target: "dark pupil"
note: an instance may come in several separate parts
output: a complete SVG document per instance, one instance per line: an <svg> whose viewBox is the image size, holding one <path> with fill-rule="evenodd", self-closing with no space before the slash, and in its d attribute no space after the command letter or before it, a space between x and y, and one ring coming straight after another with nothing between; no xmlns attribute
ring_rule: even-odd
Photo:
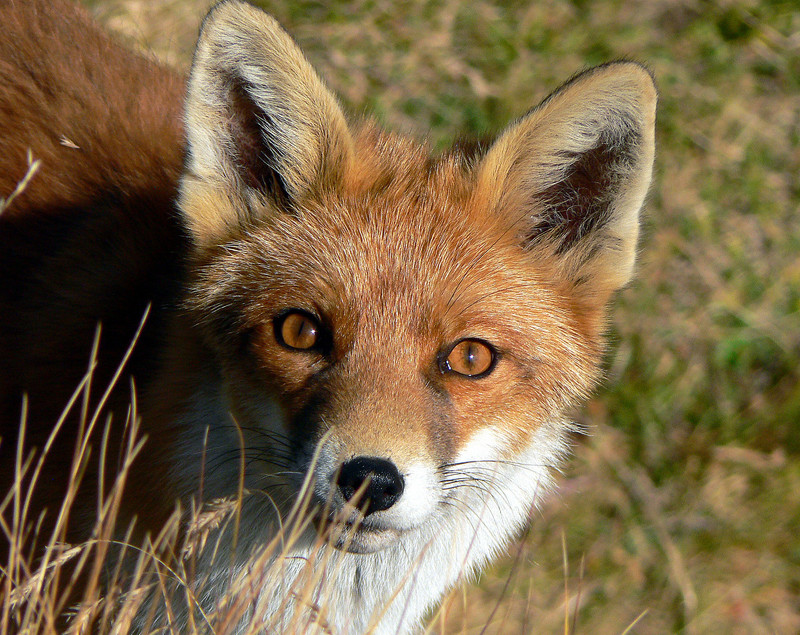
<svg viewBox="0 0 800 635"><path fill-rule="evenodd" d="M294 341L299 348L309 348L315 344L317 330L315 323L306 317L298 316L298 320L295 320L294 329L295 330Z"/></svg>
<svg viewBox="0 0 800 635"><path fill-rule="evenodd" d="M477 348L474 343L469 343L465 350L465 362L466 366L471 368L475 366L477 350Z"/></svg>

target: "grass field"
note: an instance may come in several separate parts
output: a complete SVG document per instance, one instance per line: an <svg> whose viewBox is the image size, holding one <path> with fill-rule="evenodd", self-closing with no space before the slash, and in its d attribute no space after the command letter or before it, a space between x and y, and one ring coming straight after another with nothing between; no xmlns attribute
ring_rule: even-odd
<svg viewBox="0 0 800 635"><path fill-rule="evenodd" d="M431 629L449 633L593 633L800 633L800 11L793 0L606 0L542 1L364 0L325 2L302 0L262 4L288 28L352 114L374 113L385 125L445 144L457 134L496 131L527 110L570 75L586 66L621 57L644 61L656 75L660 90L655 181L648 202L637 280L619 296L610 324L611 343L605 388L576 416L591 434L576 440L575 455L561 479L560 491L533 520L532 527L510 555L472 585L453 594ZM198 24L208 4L205 0L113 0L90 3L102 21L129 41L180 68L187 68Z"/></svg>

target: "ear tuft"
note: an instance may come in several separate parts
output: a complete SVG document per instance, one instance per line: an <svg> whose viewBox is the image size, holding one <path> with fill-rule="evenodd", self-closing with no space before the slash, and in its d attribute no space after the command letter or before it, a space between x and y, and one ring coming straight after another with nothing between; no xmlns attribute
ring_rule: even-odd
<svg viewBox="0 0 800 635"><path fill-rule="evenodd" d="M271 16L243 1L229 0L214 7L203 22L188 83L185 118L188 144L187 169L181 185L180 206L198 243L210 244L274 212L290 210L302 200L338 186L352 156L352 138L340 107L291 38Z"/></svg>
<svg viewBox="0 0 800 635"><path fill-rule="evenodd" d="M271 195L276 202L285 206L289 206L287 187L282 178L279 161L271 144L264 143L264 129L270 124L270 118L251 97L252 89L248 90L242 82L233 77L227 94L229 119L228 124L230 137L236 141L227 151L244 186L258 192Z"/></svg>
<svg viewBox="0 0 800 635"><path fill-rule="evenodd" d="M638 216L650 182L653 161L656 91L651 75L641 66L628 62L617 62L589 70L570 80L504 133L490 150L479 168L478 194L497 213L505 215L520 230L520 240L527 249L549 252L556 257L565 276L576 284L593 285L595 294L603 298L629 280L633 269L638 231Z"/></svg>

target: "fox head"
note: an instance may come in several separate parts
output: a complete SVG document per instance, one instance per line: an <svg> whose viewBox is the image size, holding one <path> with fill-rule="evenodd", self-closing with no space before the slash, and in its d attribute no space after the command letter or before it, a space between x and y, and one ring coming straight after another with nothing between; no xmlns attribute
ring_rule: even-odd
<svg viewBox="0 0 800 635"><path fill-rule="evenodd" d="M434 155L423 145L366 123L352 124L290 37L270 16L244 3L229 0L213 10L204 23L190 75L186 112L188 156L178 204L193 241L193 264L185 307L213 361L219 417L195 416L210 428L206 457L210 467L229 461L231 469L209 470L206 486L216 493L234 492L240 465L248 488L264 490L278 508L286 508L308 477L321 527L332 518L340 520L333 544L353 552L376 552L392 546L414 531L432 534L460 516L472 528L485 516L500 537L508 535L524 518L563 453L567 410L587 395L598 379L606 307L613 292L629 281L634 266L640 210L650 181L654 149L655 88L650 74L634 62L611 63L579 74L502 132L494 142Z"/></svg>

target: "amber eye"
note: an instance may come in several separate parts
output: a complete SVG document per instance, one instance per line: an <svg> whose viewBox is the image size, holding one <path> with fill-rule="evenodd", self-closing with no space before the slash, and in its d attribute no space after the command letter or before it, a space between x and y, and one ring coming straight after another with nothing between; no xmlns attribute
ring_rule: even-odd
<svg viewBox="0 0 800 635"><path fill-rule="evenodd" d="M492 370L495 362L495 351L487 344L477 339L466 339L457 343L451 350L444 363L445 370L469 377L476 377L486 374Z"/></svg>
<svg viewBox="0 0 800 635"><path fill-rule="evenodd" d="M305 350L313 348L318 344L320 333L320 327L318 321L310 315L300 311L291 311L280 317L276 323L276 333L279 334L278 341L289 349Z"/></svg>

